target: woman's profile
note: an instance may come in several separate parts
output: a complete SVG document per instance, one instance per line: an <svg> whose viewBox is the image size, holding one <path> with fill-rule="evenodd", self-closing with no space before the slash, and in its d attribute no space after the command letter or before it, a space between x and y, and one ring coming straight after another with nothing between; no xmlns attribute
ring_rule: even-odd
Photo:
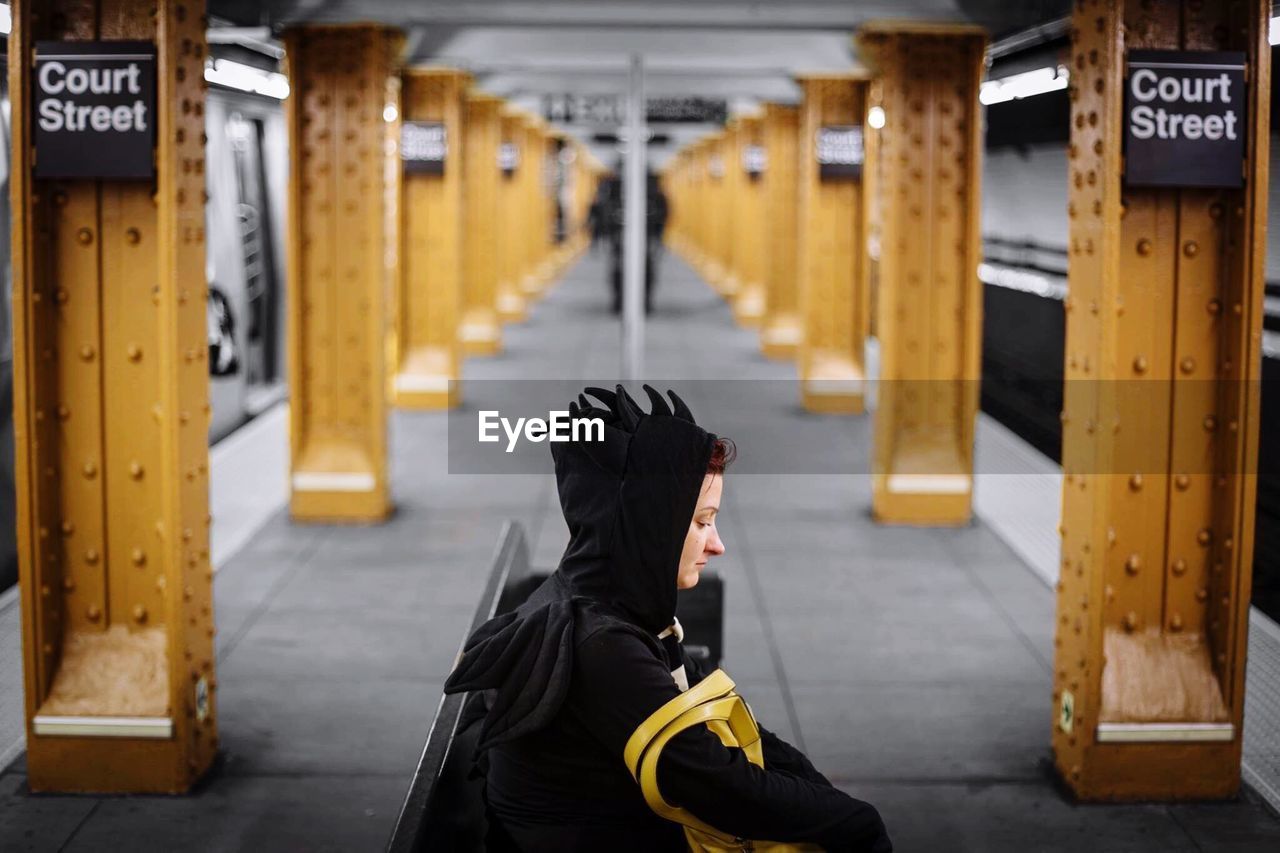
<svg viewBox="0 0 1280 853"><path fill-rule="evenodd" d="M645 414L620 385L615 392L590 388L570 408L572 418L600 418L605 424L604 440L552 444L557 486L571 539L555 572L517 610L494 618L474 632L446 685L446 692L476 691L483 699L477 754L486 778L490 850L559 851L676 851L698 846L681 824L658 815L647 802L634 770L634 743L669 711L725 675L708 678L681 647L682 632L675 618L677 590L693 587L709 558L725 552L715 522L734 445L697 426L687 406L670 391L672 405L647 385L652 410ZM755 764L744 749L728 745L704 723L681 730L664 743L656 759L656 784L663 800L730 838L817 845L829 851L888 851L892 848L877 809L836 789L800 752L760 725ZM750 849L745 842L716 849Z"/></svg>

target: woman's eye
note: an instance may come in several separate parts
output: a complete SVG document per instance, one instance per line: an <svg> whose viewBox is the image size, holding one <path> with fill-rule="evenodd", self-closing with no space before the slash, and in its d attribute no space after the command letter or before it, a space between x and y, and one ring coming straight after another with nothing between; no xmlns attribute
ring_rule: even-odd
<svg viewBox="0 0 1280 853"><path fill-rule="evenodd" d="M699 522L699 526L703 528L706 528L712 525L708 522L703 521L705 522Z"/></svg>

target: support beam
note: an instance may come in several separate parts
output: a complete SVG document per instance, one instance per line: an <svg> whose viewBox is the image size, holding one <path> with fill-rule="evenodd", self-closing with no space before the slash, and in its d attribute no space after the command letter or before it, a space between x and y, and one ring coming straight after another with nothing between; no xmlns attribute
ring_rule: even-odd
<svg viewBox="0 0 1280 853"><path fill-rule="evenodd" d="M986 40L983 30L966 26L890 24L865 28L858 38L863 57L877 70L885 125L878 134L879 166L874 177L880 192L881 230L877 304L880 365L873 457L873 514L884 523L960 525L971 517L974 436L980 376L982 293L976 270L981 256L979 221L980 199L981 114L978 98Z"/></svg>
<svg viewBox="0 0 1280 853"><path fill-rule="evenodd" d="M8 45L12 126L13 371L18 559L21 589L28 787L37 792L174 793L186 791L210 767L217 744L209 526L207 428L209 422L204 225L204 4L198 0L15 1ZM135 39L155 46L154 108L143 117L156 128L153 180L35 179L33 137L33 62L36 42L71 43ZM83 158L102 156L86 146Z"/></svg>
<svg viewBox="0 0 1280 853"><path fill-rule="evenodd" d="M497 306L500 319L504 322L523 322L527 314L527 303L521 286L528 239L523 177L528 168L528 157L525 114L517 108L506 104L500 111L500 141L501 154L494 168L502 167L499 173L498 214L499 229L495 236L494 246L498 256L498 289Z"/></svg>
<svg viewBox="0 0 1280 853"><path fill-rule="evenodd" d="M804 96L800 110L799 185L799 235L798 253L799 305L802 328L799 357L802 402L807 411L856 414L864 411L865 345L868 323L866 227L869 195L865 180L875 168L874 146L864 133L865 162L859 175L824 175L816 140L825 128L864 127L869 82L860 76L844 75L809 75L798 79Z"/></svg>
<svg viewBox="0 0 1280 853"><path fill-rule="evenodd" d="M547 182L547 152L550 139L546 124L540 117L526 113L524 117L524 145L527 156L527 167L520 171L520 179L526 230L520 287L528 304L538 300L549 279L548 256L551 245L551 224L549 214L549 198Z"/></svg>
<svg viewBox="0 0 1280 853"><path fill-rule="evenodd" d="M764 130L762 117L758 115L743 115L736 118L737 125L733 155L726 168L736 174L734 209L735 213L733 243L734 249L734 273L738 283L732 306L735 320L744 327L755 328L760 326L764 311L764 285L769 246L768 227L778 227L779 223L766 222L764 178L760 171L748 171L760 165L759 158L764 152Z"/></svg>
<svg viewBox="0 0 1280 853"><path fill-rule="evenodd" d="M728 182L725 157L727 129L712 134L705 139L705 176L703 194L706 235L706 258L702 272L703 276L722 297L729 299L734 295L734 281L730 274L731 245L730 241L731 229L730 225L732 212L728 200Z"/></svg>
<svg viewBox="0 0 1280 853"><path fill-rule="evenodd" d="M1056 767L1076 795L1086 800L1135 800L1233 797L1239 788L1255 502L1270 101L1268 2L1095 1L1077 4L1072 22L1069 222L1070 261L1063 424L1063 541L1055 660L1053 745ZM1128 50L1240 51L1246 64L1243 112L1234 116L1244 145L1242 188L1137 187L1124 172L1146 166L1138 152L1123 153ZM1213 155L1199 155L1206 172ZM1211 54L1219 64L1233 57Z"/></svg>
<svg viewBox="0 0 1280 853"><path fill-rule="evenodd" d="M622 346L621 374L624 380L635 381L644 378L645 334L645 315L644 311L647 255L647 148L643 57L635 53L631 58L627 105L627 144L624 164L623 187L624 218L623 225Z"/></svg>
<svg viewBox="0 0 1280 853"><path fill-rule="evenodd" d="M462 164L464 171L464 312L459 334L464 352L469 355L491 355L502 351L502 342L498 306L499 256L497 238L499 218L499 173L497 161L501 138L500 118L501 98L477 91L466 94Z"/></svg>
<svg viewBox="0 0 1280 853"><path fill-rule="evenodd" d="M392 29L371 25L293 27L284 33L291 90L286 105L291 161L289 190L288 249L291 415L291 514L299 521L366 522L381 520L390 512L386 452L386 294L393 285L397 220L394 183L387 179L400 168L396 160L397 124L383 119L388 106L398 104L398 57L402 37Z"/></svg>
<svg viewBox="0 0 1280 853"><path fill-rule="evenodd" d="M797 270L798 212L798 172L799 110L794 106L770 103L765 105L764 126L765 170L763 174L764 202L768 214L763 315L761 321L761 349L768 358L794 359L803 335L798 306Z"/></svg>
<svg viewBox="0 0 1280 853"><path fill-rule="evenodd" d="M443 124L446 150L441 174L398 170L400 228L399 273L394 293L393 328L389 340L391 350L392 398L397 407L417 409L450 408L458 404L461 348L459 338L463 283L463 153L465 94L471 78L465 72L449 69L411 69L402 74L400 119L404 122L429 122Z"/></svg>

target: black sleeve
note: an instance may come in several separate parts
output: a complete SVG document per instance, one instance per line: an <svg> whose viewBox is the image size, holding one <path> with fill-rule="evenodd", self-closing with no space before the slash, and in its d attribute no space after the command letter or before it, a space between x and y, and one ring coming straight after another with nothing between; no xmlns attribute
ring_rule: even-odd
<svg viewBox="0 0 1280 853"><path fill-rule="evenodd" d="M835 789L781 769L770 771L751 764L741 750L726 748L710 730L698 725L673 738L664 749L658 765L658 784L666 800L683 807L721 831L745 838L778 841L807 841L820 844L829 851L888 853L892 850L877 809ZM626 742L637 727L657 709L680 693L667 669L642 639L621 629L603 629L590 636L577 650L569 702L590 732L621 760Z"/></svg>
<svg viewBox="0 0 1280 853"><path fill-rule="evenodd" d="M768 729L757 719L757 724L760 730L765 767L770 770L782 770L813 783L831 787L831 783L821 772L817 770L803 753ZM682 645L681 650L689 686L693 687L704 679L707 674L701 662L689 655Z"/></svg>

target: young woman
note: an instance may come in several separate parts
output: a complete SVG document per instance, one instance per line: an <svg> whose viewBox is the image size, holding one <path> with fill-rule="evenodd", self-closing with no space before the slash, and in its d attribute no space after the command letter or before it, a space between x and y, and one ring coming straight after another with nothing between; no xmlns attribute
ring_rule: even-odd
<svg viewBox="0 0 1280 853"><path fill-rule="evenodd" d="M485 703L478 744L479 764L486 773L490 850L559 851L676 851L690 849L681 825L654 814L624 761L624 747L640 725L705 675L680 647L681 630L675 619L677 590L693 587L709 559L725 552L715 522L734 446L697 426L686 405L671 392L673 407L646 385L652 408L646 415L619 385L616 392L587 388L603 407L582 398L570 407L572 417L599 418L605 422L604 440L552 444L559 494L571 537L558 568L524 605L485 624L471 637L445 691L477 691ZM831 851L891 851L891 845L876 809L835 789L799 751L762 727L763 770L701 723L672 738L660 752L656 779L663 798L723 833L746 839L813 843Z"/></svg>

